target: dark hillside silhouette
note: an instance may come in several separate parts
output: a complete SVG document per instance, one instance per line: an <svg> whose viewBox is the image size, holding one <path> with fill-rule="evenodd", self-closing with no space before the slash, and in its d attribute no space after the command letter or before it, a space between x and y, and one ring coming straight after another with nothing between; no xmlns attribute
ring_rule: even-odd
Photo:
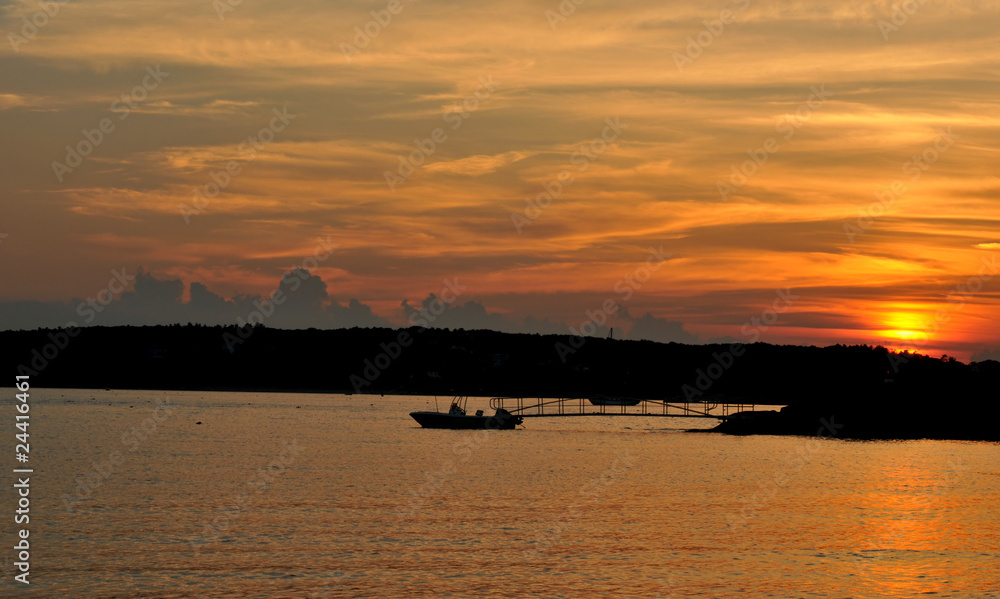
<svg viewBox="0 0 1000 599"><path fill-rule="evenodd" d="M814 434L820 418L833 415L847 427L838 434L856 437L907 436L997 438L996 427L1000 363L991 361L969 364L917 355L898 356L881 347L838 345L824 348L768 345L688 345L554 335L509 334L483 330L391 329L290 330L176 325L148 327L96 327L73 330L0 331L0 354L10 370L31 375L33 386L132 389L299 391L344 393L574 397L601 395L697 401L722 401L793 406L780 415L728 422L722 429L738 433L762 432Z"/></svg>

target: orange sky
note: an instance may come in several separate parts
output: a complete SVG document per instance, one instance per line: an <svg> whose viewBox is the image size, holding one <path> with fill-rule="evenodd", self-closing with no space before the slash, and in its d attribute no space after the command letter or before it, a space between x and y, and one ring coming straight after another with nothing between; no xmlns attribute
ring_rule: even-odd
<svg viewBox="0 0 1000 599"><path fill-rule="evenodd" d="M710 2L456 2L220 2L122 3L101 0L63 3L52 16L27 0L0 6L0 118L3 192L0 196L0 326L36 326L47 305L73 306L106 286L112 268L144 269L151 281L181 280L180 303L191 301L190 283L200 283L221 299L268 294L327 237L338 247L309 271L326 283L325 307L366 310L389 325L405 324L403 300L415 306L455 277L466 287L456 305L472 301L485 310L460 322L510 330L557 331L579 326L609 298L624 308L605 323L633 337L702 342L722 338L803 344L880 343L967 358L1000 352L1000 281L993 280L1000 248L999 2L918 4L912 15L897 11L894 3ZM625 299L615 285L644 265L651 246L671 256ZM799 296L765 329L747 324L767 310L781 288ZM81 164L67 172L67 148L97 137L103 118L109 130ZM146 323L162 306L136 301L129 318ZM194 213L195 191L214 182L227 182ZM527 207L545 191L559 189L543 209ZM411 154L417 165L398 169Z"/></svg>

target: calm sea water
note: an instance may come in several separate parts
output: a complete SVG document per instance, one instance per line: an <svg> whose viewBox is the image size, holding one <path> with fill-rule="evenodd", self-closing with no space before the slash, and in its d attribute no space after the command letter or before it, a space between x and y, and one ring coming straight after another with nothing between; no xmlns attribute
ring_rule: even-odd
<svg viewBox="0 0 1000 599"><path fill-rule="evenodd" d="M862 442L794 437L734 437L680 432L683 428L712 426L712 420L604 417L527 419L523 431L440 431L419 429L407 412L434 406L434 398L244 393L196 393L35 389L32 396L31 453L31 585L11 582L14 497L5 466L3 499L4 596L15 597L690 597L1000 597L1000 448L999 444L936 441ZM13 411L8 400L3 410L4 456L13 455ZM487 400L473 398L468 407L486 409Z"/></svg>

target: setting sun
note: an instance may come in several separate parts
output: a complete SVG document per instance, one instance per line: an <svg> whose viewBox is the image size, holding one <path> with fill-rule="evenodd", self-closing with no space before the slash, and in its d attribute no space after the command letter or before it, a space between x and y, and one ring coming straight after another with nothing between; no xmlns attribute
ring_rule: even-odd
<svg viewBox="0 0 1000 599"><path fill-rule="evenodd" d="M0 0L0 351L5 367L5 510L2 597L567 597L995 597L1000 587L1000 400L1000 1L611 0Z"/></svg>
<svg viewBox="0 0 1000 599"><path fill-rule="evenodd" d="M5 212L0 231L0 280L15 282L0 289L0 329L28 329L79 321L75 306L100 291L112 268L136 279L87 325L187 322L236 325L294 269L307 270L300 310L275 313L266 326L333 328L405 326L410 311L451 282L463 292L437 322L441 327L565 334L612 298L623 301L594 334L667 342L876 343L917 346L925 336L965 361L1000 355L1000 299L991 279L998 271L997 135L996 32L980 25L1000 16L1000 6L955 8L927 3L905 28L879 28L878 20L894 23L888 5L770 5L731 0L726 27L705 29L721 8L709 4L516 2L452 5L401 2L390 20L371 2L307 2L290 11L267 3L180 1L166 14L157 4L137 3L126 15L104 0L86 12L62 11L4 55L0 116L7 143L0 150ZM963 294L962 327L931 328L936 307L956 288ZM771 305L779 289L797 297L776 319L748 336L740 331ZM24 0L5 7L8 32L42 20L35 2ZM662 267L640 282L628 281L652 254L665 256Z"/></svg>
<svg viewBox="0 0 1000 599"><path fill-rule="evenodd" d="M891 339L912 342L916 340L924 341L928 339L928 334L926 330L926 319L922 314L915 311L898 311L888 314L884 321L884 326L887 329L881 332Z"/></svg>

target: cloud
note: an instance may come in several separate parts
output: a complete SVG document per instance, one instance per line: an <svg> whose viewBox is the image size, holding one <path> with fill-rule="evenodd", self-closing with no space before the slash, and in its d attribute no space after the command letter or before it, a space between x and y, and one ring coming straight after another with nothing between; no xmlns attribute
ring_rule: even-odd
<svg viewBox="0 0 1000 599"><path fill-rule="evenodd" d="M565 323L553 321L546 317L540 319L530 315L528 315L524 318L521 332L532 334L540 334L542 335L555 334L559 335L568 333L568 327Z"/></svg>
<svg viewBox="0 0 1000 599"><path fill-rule="evenodd" d="M15 107L29 105L29 99L16 94L0 94L0 111L8 110Z"/></svg>
<svg viewBox="0 0 1000 599"><path fill-rule="evenodd" d="M421 303L419 308L410 305L408 301L404 299L401 305L404 314L408 323L418 326L424 326L430 328L462 329L469 330L489 329L505 332L515 332L517 326L499 313L489 313L484 305L475 301L466 301L463 305L456 302L449 303L441 300L436 294L430 293Z"/></svg>
<svg viewBox="0 0 1000 599"><path fill-rule="evenodd" d="M430 164L424 167L425 171L440 172L470 176L479 176L492 173L505 166L525 159L535 154L534 152L522 152L513 151L494 155L477 155L451 161L443 161Z"/></svg>
<svg viewBox="0 0 1000 599"><path fill-rule="evenodd" d="M115 325L134 324L170 324L183 322L187 306L182 303L184 284L180 279L158 279L144 269L140 269L135 276L133 291L125 291L116 302L110 303L99 317L101 321L100 324Z"/></svg>
<svg viewBox="0 0 1000 599"><path fill-rule="evenodd" d="M669 320L655 316L649 312L638 318L632 318L626 311L621 317L632 322L632 326L628 333L628 338L635 340L647 340L664 343L674 342L688 344L695 344L699 342L698 337L683 329L683 323Z"/></svg>
<svg viewBox="0 0 1000 599"><path fill-rule="evenodd" d="M431 328L440 328L474 330L492 330L511 333L540 334L571 334L571 327L564 322L552 320L548 317L538 317L530 314L519 319L513 316L489 310L482 302L471 300L464 302L445 303L436 294L430 293L417 307L404 300L401 304L406 323ZM603 336L608 332L606 328L598 327L596 335Z"/></svg>
<svg viewBox="0 0 1000 599"><path fill-rule="evenodd" d="M985 349L974 352L971 357L971 362L980 362L990 360L1000 361L1000 348L996 349Z"/></svg>
<svg viewBox="0 0 1000 599"><path fill-rule="evenodd" d="M0 117L4 228L19 234L3 243L0 280L19 282L3 287L0 325L61 324L77 316L75 302L30 301L92 294L124 253L154 272L96 322L235 322L282 283L276 279L313 251L306 240L330 233L340 245L336 256L314 267L267 321L278 326L346 326L351 323L397 322L399 298L425 296L428 280L460 276L476 293L440 317L451 326L560 333L608 297L616 280L635 270L646 246L663 244L675 257L629 302L636 322L608 324L663 340L738 335L740 325L769 305L776 288L803 290L803 304L767 332L777 339L795 327L802 340L880 342L886 302L907 302L915 313L934 313L947 290L979 272L983 250L997 250L1000 103L995 92L997 2L924 4L885 40L876 22L898 15L898 3L837 0L820 5L791 0L746 5L681 73L672 59L720 13L720 3L583 3L554 31L536 2L411 3L348 61L341 50L372 17L370 1L242 2L221 19L207 0L180 0L168 14L155 5L96 0L62 7L27 45L0 61ZM459 107L487 75L497 86L394 191L384 180L436 128L449 108ZM970 352L999 334L1000 298L984 289L940 336ZM104 117L116 127L64 181L56 181L51 165L94 133ZM154 64L172 73L122 120L111 103L138 86ZM948 126L961 137L916 179L903 169ZM773 138L779 147L724 201L717 188ZM0 2L0 29L13 33L40 8L34 0ZM248 145L284 106L298 117L266 144ZM179 210L214 184L222 186L187 226ZM832 91L831 101L805 112L812 85ZM628 126L611 144L599 139L609 118ZM873 204L897 180L907 190L889 205ZM844 233L844 224L872 220L852 242ZM789 138L777 126L806 113ZM520 235L512 225L512 214L532 215Z"/></svg>
<svg viewBox="0 0 1000 599"><path fill-rule="evenodd" d="M190 300L188 304L188 311L193 322L211 325L227 325L236 322L238 315L238 309L235 303L211 292L203 283L193 281L190 285Z"/></svg>
<svg viewBox="0 0 1000 599"><path fill-rule="evenodd" d="M360 302L359 300L353 298L348 301L346 306L333 302L327 306L326 310L332 320L339 327L347 328L350 327L380 327L391 326L386 320L374 314L371 307Z"/></svg>
<svg viewBox="0 0 1000 599"><path fill-rule="evenodd" d="M75 306L68 303L58 302L26 301L0 302L0 330L32 329L42 327L64 327L68 322L80 319L74 311Z"/></svg>
<svg viewBox="0 0 1000 599"><path fill-rule="evenodd" d="M564 322L528 314L521 318L490 310L481 302L472 300L464 302L444 303L437 295L430 293L420 304L419 308L404 300L401 305L408 323L431 328L440 328L474 330L485 329L513 333L540 334L591 334L587 336L605 337L621 319L630 328L625 337L631 339L694 344L699 342L698 337L683 329L683 323L655 317L649 312L639 319L632 318L624 308L610 320L598 326L588 318L575 321L572 326ZM592 334L589 325L594 325Z"/></svg>
<svg viewBox="0 0 1000 599"><path fill-rule="evenodd" d="M0 302L0 329L28 329L72 325L130 325L134 326L196 323L211 325L233 325L243 322L256 322L250 316L256 313L266 327L292 329L315 328L321 329L392 326L388 321L374 314L369 306L352 297L344 306L328 294L326 283L319 277L301 269L295 269L284 274L274 289L281 294L265 295L237 294L227 299L213 292L202 282L191 282L189 289L189 301L183 301L184 285L182 279L161 279L141 268L135 276L134 287L109 302L106 295L63 302Z"/></svg>

